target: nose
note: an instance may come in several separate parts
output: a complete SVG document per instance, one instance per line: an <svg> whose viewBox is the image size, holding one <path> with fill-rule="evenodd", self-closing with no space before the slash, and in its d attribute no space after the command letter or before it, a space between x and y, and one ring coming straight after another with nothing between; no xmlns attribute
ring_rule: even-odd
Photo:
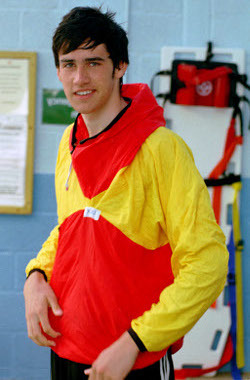
<svg viewBox="0 0 250 380"><path fill-rule="evenodd" d="M80 85L84 84L89 83L89 79L88 69L87 71L85 67L79 66L75 72L74 79L74 83L78 85Z"/></svg>

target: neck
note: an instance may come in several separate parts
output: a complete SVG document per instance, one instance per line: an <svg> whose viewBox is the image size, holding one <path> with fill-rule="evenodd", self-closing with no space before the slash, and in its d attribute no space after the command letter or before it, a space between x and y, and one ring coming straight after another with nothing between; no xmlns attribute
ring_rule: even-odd
<svg viewBox="0 0 250 380"><path fill-rule="evenodd" d="M113 100L109 107L105 107L105 110L99 110L98 112L87 114L82 114L82 116L88 131L90 137L94 136L99 133L107 127L112 121L121 111L127 104L124 99L120 96Z"/></svg>

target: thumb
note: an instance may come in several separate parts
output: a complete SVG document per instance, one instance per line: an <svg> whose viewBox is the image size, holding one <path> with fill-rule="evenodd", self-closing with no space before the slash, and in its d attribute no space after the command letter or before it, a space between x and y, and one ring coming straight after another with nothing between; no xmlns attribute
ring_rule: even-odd
<svg viewBox="0 0 250 380"><path fill-rule="evenodd" d="M85 370L84 369L84 374L88 376L91 374L92 370L93 369L89 368Z"/></svg>
<svg viewBox="0 0 250 380"><path fill-rule="evenodd" d="M52 307L53 314L56 316L62 316L63 315L63 311L62 310L59 306L58 304L58 307Z"/></svg>
<svg viewBox="0 0 250 380"><path fill-rule="evenodd" d="M63 314L63 312L59 305L59 304L56 297L54 293L53 293L48 300L50 306L54 315L57 316L62 316Z"/></svg>

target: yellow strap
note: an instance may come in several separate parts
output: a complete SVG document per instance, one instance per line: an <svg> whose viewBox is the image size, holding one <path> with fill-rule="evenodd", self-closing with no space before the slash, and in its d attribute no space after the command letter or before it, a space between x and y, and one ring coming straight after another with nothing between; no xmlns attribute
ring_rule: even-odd
<svg viewBox="0 0 250 380"><path fill-rule="evenodd" d="M236 359L238 368L242 368L245 364L244 355L244 330L243 311L242 272L242 260L241 255L243 247L242 248L242 243L240 227L240 223L238 203L238 194L241 189L241 182L237 182L232 185L235 191L234 193L233 206L233 231L235 246L235 264L236 286L236 300L237 322L237 329L236 352Z"/></svg>

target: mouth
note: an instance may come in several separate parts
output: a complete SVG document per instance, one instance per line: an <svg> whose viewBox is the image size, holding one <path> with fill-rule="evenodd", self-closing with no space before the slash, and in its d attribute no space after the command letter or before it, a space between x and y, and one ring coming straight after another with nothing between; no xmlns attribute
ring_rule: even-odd
<svg viewBox="0 0 250 380"><path fill-rule="evenodd" d="M80 96L87 96L95 92L93 91L95 90L86 90L84 91L77 91L76 90L75 95Z"/></svg>

